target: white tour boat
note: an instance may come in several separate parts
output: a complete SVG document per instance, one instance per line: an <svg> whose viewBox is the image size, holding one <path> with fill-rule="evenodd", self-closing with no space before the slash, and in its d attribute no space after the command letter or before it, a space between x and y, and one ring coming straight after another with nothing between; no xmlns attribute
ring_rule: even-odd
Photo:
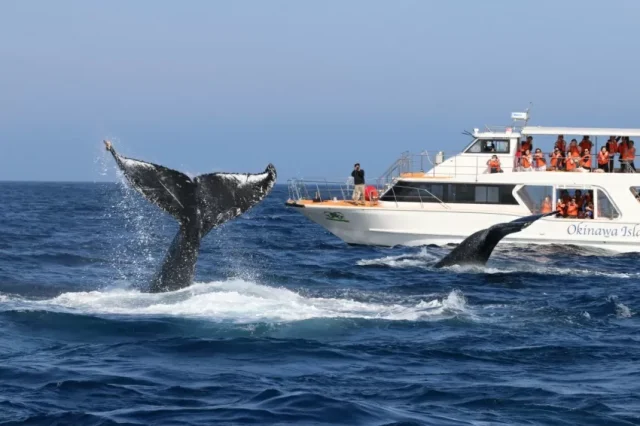
<svg viewBox="0 0 640 426"><path fill-rule="evenodd" d="M458 243L476 231L520 217L555 209L562 197L577 195L575 189L590 196L592 217L549 216L537 221L521 232L507 236L501 243L552 244L567 244L596 247L622 252L640 251L640 204L636 189L640 189L640 174L613 172L526 171L520 171L517 161L521 141L528 136L533 136L534 149L538 147L535 137L564 135L567 145L571 135L579 141L583 135L589 135L594 143L593 153L611 136L640 137L640 129L600 128L535 127L527 125L529 113L512 113L512 127L487 127L467 134L474 138L462 151L448 158L440 151L435 156L425 152L418 155L405 154L393 164L385 174L373 184L377 191L364 204L351 201L353 188L351 183L293 179L289 181L289 199L286 203L348 244L387 246L411 246ZM487 164L493 154L500 158L502 173L491 173ZM543 151L548 164L550 148ZM598 163L593 155L594 169ZM615 165L620 164L616 155Z"/></svg>

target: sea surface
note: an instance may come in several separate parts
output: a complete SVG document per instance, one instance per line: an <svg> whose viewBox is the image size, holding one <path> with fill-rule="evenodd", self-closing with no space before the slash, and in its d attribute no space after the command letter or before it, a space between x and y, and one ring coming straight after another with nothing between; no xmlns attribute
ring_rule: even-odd
<svg viewBox="0 0 640 426"><path fill-rule="evenodd" d="M262 204L205 237L194 286L172 293L148 294L140 291L154 272L178 227L174 220L120 183L0 183L0 425L230 425L234 424L375 425L640 425L640 254L622 254L571 247L498 246L486 268L432 268L452 247L384 248L350 247L285 205L287 187L279 184Z"/></svg>

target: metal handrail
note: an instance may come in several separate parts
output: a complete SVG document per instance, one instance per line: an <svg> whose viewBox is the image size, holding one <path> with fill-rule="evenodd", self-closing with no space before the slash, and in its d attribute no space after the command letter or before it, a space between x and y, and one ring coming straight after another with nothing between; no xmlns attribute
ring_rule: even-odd
<svg viewBox="0 0 640 426"><path fill-rule="evenodd" d="M351 201L348 197L349 189L350 185L342 182L323 180L289 179L288 184L289 200L315 200L321 202L338 198L333 196L332 187L337 187L341 196L340 201ZM417 191L421 207L424 208L425 201L421 196L425 194L439 202L444 208L448 209L452 208L441 199L427 189L395 184L384 189L375 187L379 194L379 198L383 197L389 190L392 193L396 207L399 207L398 202L398 198L395 192L395 188L405 188ZM311 197L307 188L308 184L316 189L315 197ZM323 197L323 188L329 195L329 197Z"/></svg>

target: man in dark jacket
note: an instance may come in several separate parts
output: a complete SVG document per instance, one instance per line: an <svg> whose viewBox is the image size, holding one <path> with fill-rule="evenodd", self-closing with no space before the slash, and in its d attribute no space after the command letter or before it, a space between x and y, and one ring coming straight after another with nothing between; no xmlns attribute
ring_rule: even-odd
<svg viewBox="0 0 640 426"><path fill-rule="evenodd" d="M364 186L365 182L364 175L364 170L360 169L360 164L356 163L353 170L351 175L354 179L354 186L353 199L357 204L361 198L364 205Z"/></svg>

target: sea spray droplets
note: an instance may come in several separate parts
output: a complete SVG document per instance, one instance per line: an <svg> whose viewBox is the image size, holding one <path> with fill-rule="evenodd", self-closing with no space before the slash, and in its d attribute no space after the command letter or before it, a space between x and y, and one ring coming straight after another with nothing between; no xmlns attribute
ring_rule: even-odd
<svg viewBox="0 0 640 426"><path fill-rule="evenodd" d="M5 301L3 310L23 309L90 314L108 314L142 316L174 316L198 318L243 324L261 322L289 322L320 318L353 318L398 321L437 320L468 313L466 301L461 292L453 291L443 297L412 304L388 303L370 303L349 299L317 297L304 297L288 289L271 287L236 279L227 281L195 284L190 287L173 292L152 294L133 290L117 289L113 290L64 293L52 299L32 301L17 299Z"/></svg>

